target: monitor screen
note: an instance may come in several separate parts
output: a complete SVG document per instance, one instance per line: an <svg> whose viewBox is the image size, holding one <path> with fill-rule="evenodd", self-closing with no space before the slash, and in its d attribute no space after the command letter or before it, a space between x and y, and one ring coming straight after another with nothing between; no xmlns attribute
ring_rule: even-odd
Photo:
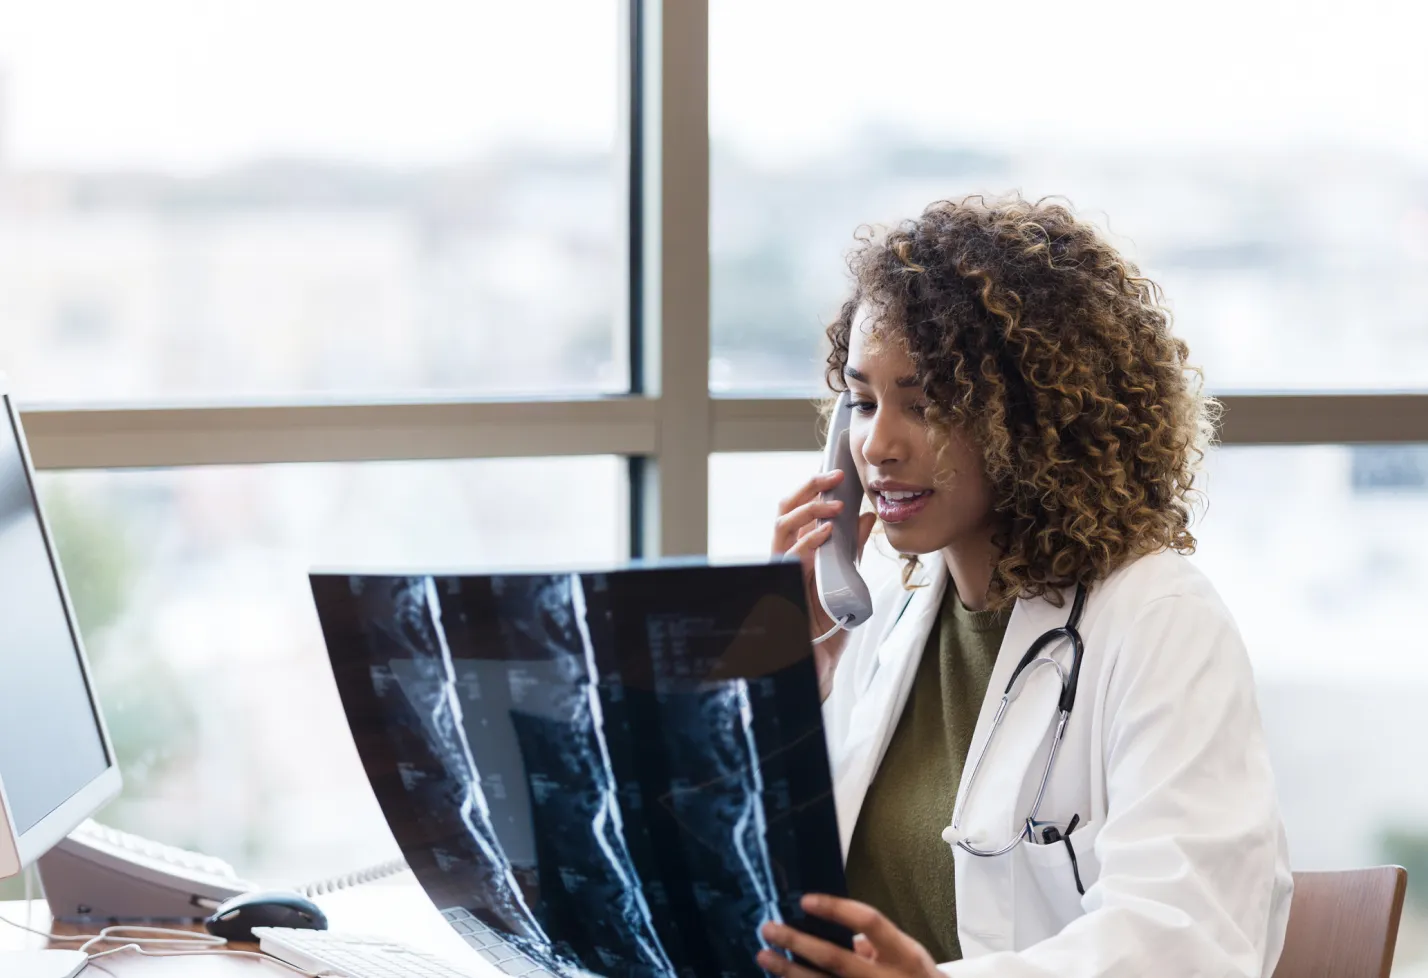
<svg viewBox="0 0 1428 978"><path fill-rule="evenodd" d="M801 578L795 563L736 567L664 566L591 573L424 576L313 575L313 591L344 706L373 788L410 865L446 918L486 959L511 974L617 974L669 978L758 976L759 924L780 919L846 944L850 936L803 914L798 902L804 892L844 893L843 867Z"/></svg>
<svg viewBox="0 0 1428 978"><path fill-rule="evenodd" d="M105 772L110 763L53 562L40 521L37 501L26 468L8 399L0 395L0 782L4 787L14 831L22 835Z"/></svg>

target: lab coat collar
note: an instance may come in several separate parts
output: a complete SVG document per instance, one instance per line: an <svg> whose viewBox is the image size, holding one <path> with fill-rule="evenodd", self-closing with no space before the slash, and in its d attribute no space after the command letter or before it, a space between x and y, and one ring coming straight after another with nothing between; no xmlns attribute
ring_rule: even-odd
<svg viewBox="0 0 1428 978"><path fill-rule="evenodd" d="M836 755L834 781L841 841L846 856L866 792L887 747L910 690L919 657L939 611L948 576L944 560L939 557L923 560L911 583L919 585L912 590L895 592L895 600L889 605L890 619L882 628L872 660L874 666L857 678L857 693L847 725L846 740Z"/></svg>
<svg viewBox="0 0 1428 978"><path fill-rule="evenodd" d="M909 584L911 588L878 645L878 667L897 669L907 664L907 657L911 655L911 666L915 672L918 655L922 650L940 612L949 577L945 561L939 554L929 559L923 557Z"/></svg>

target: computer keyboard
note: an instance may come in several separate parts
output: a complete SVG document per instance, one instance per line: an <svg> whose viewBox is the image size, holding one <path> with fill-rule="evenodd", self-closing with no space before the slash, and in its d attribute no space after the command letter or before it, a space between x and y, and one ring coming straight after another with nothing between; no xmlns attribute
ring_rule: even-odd
<svg viewBox="0 0 1428 978"><path fill-rule="evenodd" d="M505 974L522 978L558 978L508 941L501 933L483 923L469 911L461 906L442 910L443 917L454 930L485 960L496 966Z"/></svg>
<svg viewBox="0 0 1428 978"><path fill-rule="evenodd" d="M315 930L255 926L253 933L259 940L260 951L310 972L350 978L490 978L473 970L460 968L439 957L391 940Z"/></svg>

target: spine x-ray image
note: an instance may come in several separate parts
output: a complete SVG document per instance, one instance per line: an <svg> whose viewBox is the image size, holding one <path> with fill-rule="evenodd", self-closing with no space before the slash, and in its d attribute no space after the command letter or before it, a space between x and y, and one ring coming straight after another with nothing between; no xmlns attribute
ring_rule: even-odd
<svg viewBox="0 0 1428 978"><path fill-rule="evenodd" d="M844 893L842 865L800 578L796 566L710 567L686 565L591 573L448 576L313 575L313 589L338 684L358 748L385 814L420 882L452 923L482 955L511 974L693 977L757 975L758 927L767 920L784 920L845 943L847 935L802 913L797 902L804 892Z"/></svg>

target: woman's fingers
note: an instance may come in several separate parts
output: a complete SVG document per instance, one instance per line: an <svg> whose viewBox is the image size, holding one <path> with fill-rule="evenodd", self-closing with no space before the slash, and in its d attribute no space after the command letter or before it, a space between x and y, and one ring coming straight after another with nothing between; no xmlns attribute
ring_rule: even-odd
<svg viewBox="0 0 1428 978"><path fill-rule="evenodd" d="M806 599L810 615L811 638L826 637L835 624L824 610L815 590L814 552L830 539L832 531L832 522L809 523L802 531L796 543L786 552L785 556L796 558L802 566ZM833 650L824 648L824 653Z"/></svg>
<svg viewBox="0 0 1428 978"><path fill-rule="evenodd" d="M773 548L774 554L783 554L788 552L799 538L801 530L808 524L820 519L829 519L841 512L843 506L842 501L815 499L798 506L780 516L776 521Z"/></svg>
<svg viewBox="0 0 1428 978"><path fill-rule="evenodd" d="M812 553L826 541L832 532L832 523L828 522L810 523L805 530L800 531L799 539L784 553L788 556L797 557L806 564L811 560Z"/></svg>
<svg viewBox="0 0 1428 978"><path fill-rule="evenodd" d="M860 935L873 949L873 960L892 967L904 973L931 973L934 969L931 957L920 943L897 927L882 913L863 903L849 899L818 895L806 895L802 901L803 909L809 913L840 924Z"/></svg>
<svg viewBox="0 0 1428 978"><path fill-rule="evenodd" d="M769 922L761 930L762 935L770 944L791 952L826 972L846 978L871 978L875 973L876 966L870 961L829 942L804 933L784 924ZM794 968L799 966L775 954L764 952L759 955L759 964L766 967L765 960L777 966L779 961ZM767 968L777 974L793 975L799 972Z"/></svg>
<svg viewBox="0 0 1428 978"><path fill-rule="evenodd" d="M829 490L841 482L844 476L843 470L834 470L814 475L791 494L779 502L778 513L783 515L811 500L821 493Z"/></svg>
<svg viewBox="0 0 1428 978"><path fill-rule="evenodd" d="M796 963L771 950L766 949L759 952L756 958L756 962L760 968L769 973L787 978L827 978L823 972L818 972Z"/></svg>
<svg viewBox="0 0 1428 978"><path fill-rule="evenodd" d="M775 557L793 557L798 559L803 568L813 636L827 636L835 625L823 610L814 588L814 554L832 535L832 519L844 511L844 503L822 495L848 477L842 470L836 470L816 475L808 480L793 493L780 502L771 549ZM858 523L859 556L876 520L874 513L860 515ZM834 645L822 648L823 653L836 653Z"/></svg>
<svg viewBox="0 0 1428 978"><path fill-rule="evenodd" d="M781 550L775 550L776 554L797 557L806 564L811 563L813 551L826 542L832 531L832 523L827 521L831 515L835 515L841 503L834 502L827 505L835 507L832 513L826 515L820 512L811 520L798 527L790 544ZM861 560L863 550L876 523L876 513L864 513L859 516L857 559Z"/></svg>
<svg viewBox="0 0 1428 978"><path fill-rule="evenodd" d="M881 950L895 937L904 936L882 913L864 903L850 899L820 895L806 895L801 901L803 909L807 912L842 925L863 936Z"/></svg>
<svg viewBox="0 0 1428 978"><path fill-rule="evenodd" d="M865 935L859 934L855 934L853 940L853 945L854 953L865 960L876 962L878 958L877 949L868 939Z"/></svg>
<svg viewBox="0 0 1428 978"><path fill-rule="evenodd" d="M822 521L815 519L800 526L796 532L796 538L793 544L781 553L791 556L811 555L811 551L825 542L833 527L824 517ZM877 520L876 513L868 512L859 515L857 559L861 560L863 551ZM805 543L806 538L812 534L818 534L817 540Z"/></svg>

